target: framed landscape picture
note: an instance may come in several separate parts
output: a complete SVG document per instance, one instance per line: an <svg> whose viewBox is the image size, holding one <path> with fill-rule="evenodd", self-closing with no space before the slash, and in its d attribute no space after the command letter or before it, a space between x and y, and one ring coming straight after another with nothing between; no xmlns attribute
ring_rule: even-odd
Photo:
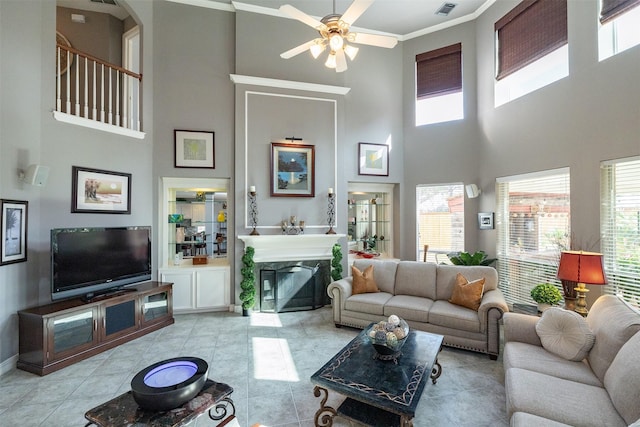
<svg viewBox="0 0 640 427"><path fill-rule="evenodd" d="M131 174L72 166L72 201L71 212L76 213L96 213L131 214Z"/></svg>
<svg viewBox="0 0 640 427"><path fill-rule="evenodd" d="M359 163L358 171L359 175L366 175L389 176L389 146L384 144L359 143L358 150L358 159Z"/></svg>
<svg viewBox="0 0 640 427"><path fill-rule="evenodd" d="M0 234L1 244L0 265L27 261L27 215L28 201L23 201L9 200L1 199L1 223Z"/></svg>
<svg viewBox="0 0 640 427"><path fill-rule="evenodd" d="M278 143L271 143L271 197L314 197L315 193L315 180L314 145Z"/></svg>
<svg viewBox="0 0 640 427"><path fill-rule="evenodd" d="M175 167L188 168L215 168L214 136L214 132L206 131L198 131L174 130L175 150Z"/></svg>

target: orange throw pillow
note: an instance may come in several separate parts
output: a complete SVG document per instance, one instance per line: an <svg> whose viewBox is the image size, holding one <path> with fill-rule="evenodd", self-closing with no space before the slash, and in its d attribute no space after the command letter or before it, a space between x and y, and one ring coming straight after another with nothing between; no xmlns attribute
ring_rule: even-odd
<svg viewBox="0 0 640 427"><path fill-rule="evenodd" d="M454 286L451 298L449 300L450 303L472 309L476 311L478 310L481 303L484 288L485 278L480 279L470 282L459 272L456 277L456 282Z"/></svg>
<svg viewBox="0 0 640 427"><path fill-rule="evenodd" d="M354 266L352 266L352 274L353 278L352 285L352 295L365 293L380 292L376 283L373 276L373 265L370 265L362 272Z"/></svg>

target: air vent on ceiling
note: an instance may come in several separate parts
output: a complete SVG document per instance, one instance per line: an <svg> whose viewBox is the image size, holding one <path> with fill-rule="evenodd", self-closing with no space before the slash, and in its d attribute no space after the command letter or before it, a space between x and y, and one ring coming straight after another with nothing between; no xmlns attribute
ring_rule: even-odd
<svg viewBox="0 0 640 427"><path fill-rule="evenodd" d="M91 2L98 3L113 5L117 5L116 0L90 0Z"/></svg>
<svg viewBox="0 0 640 427"><path fill-rule="evenodd" d="M444 16L448 16L449 14L457 4L453 3L446 2L437 10L435 14L437 15Z"/></svg>

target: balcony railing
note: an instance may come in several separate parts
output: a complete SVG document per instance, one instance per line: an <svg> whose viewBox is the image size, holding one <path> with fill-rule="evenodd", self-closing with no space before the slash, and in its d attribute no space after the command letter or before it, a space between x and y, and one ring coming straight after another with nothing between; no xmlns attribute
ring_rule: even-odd
<svg viewBox="0 0 640 427"><path fill-rule="evenodd" d="M90 55L68 46L57 44L56 55L56 111L100 123L134 131L141 131L140 110L140 88L143 76L116 65L111 64Z"/></svg>

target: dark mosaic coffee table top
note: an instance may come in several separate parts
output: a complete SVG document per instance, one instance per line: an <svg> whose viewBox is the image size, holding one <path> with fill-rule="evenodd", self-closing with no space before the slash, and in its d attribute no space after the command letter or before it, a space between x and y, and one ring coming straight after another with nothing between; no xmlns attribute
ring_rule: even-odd
<svg viewBox="0 0 640 427"><path fill-rule="evenodd" d="M226 384L213 381L208 379L200 393L195 397L180 407L169 411L160 412L144 410L140 408L133 398L131 390L105 403L90 410L85 414L85 418L90 421L89 425L93 423L98 426L122 426L169 427L185 425L217 404L228 398L234 389Z"/></svg>
<svg viewBox="0 0 640 427"><path fill-rule="evenodd" d="M367 327L311 377L311 381L315 384L354 399L383 409L396 414L407 415L413 417L421 395L426 383L429 379L435 362L442 345L443 336L424 332L411 330L402 349L402 355L398 359L398 365L391 361L373 360L376 352L366 335Z"/></svg>

